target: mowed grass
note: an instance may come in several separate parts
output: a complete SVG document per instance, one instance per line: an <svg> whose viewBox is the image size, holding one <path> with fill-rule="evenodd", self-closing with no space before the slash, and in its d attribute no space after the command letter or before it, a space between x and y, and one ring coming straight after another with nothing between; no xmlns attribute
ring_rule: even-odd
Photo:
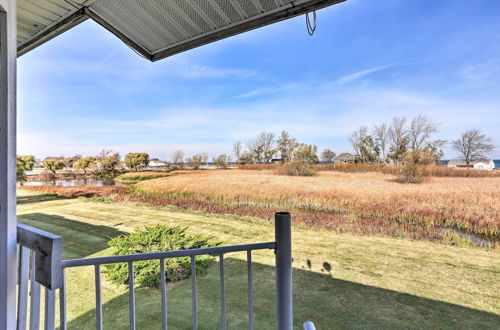
<svg viewBox="0 0 500 330"><path fill-rule="evenodd" d="M344 231L385 234L435 240L443 239L445 235L442 229L447 229L446 234L453 234L453 230L475 234L484 235L494 241L500 241L500 176L476 178L432 177L422 184L402 184L394 181L394 176L375 172L361 173L320 172L317 177L294 177L275 175L270 171L228 170L224 171L202 171L141 182L137 186L137 192L147 195L181 199L188 199L209 202L226 207L229 214L232 208L243 207L278 208L295 210L307 213L303 221L310 225Z"/></svg>
<svg viewBox="0 0 500 330"><path fill-rule="evenodd" d="M500 251L495 249L460 248L427 242L392 238L357 236L301 227L293 227L294 322L297 330L305 319L314 321L318 329L367 328L391 328L496 329L500 323ZM226 245L268 241L273 240L274 232L272 223L252 218L214 215L180 210L172 207L155 208L129 203L101 203L82 198L70 199L19 191L18 221L64 236L64 259L108 255L107 241L114 236L153 224L189 226L189 232L215 236ZM91 266L66 270L69 329L95 329L94 270ZM272 329L275 323L274 266L273 251L254 252L254 294L256 329ZM246 264L245 254L236 253L226 255L226 289L229 329L243 329L247 327ZM200 329L220 329L219 280L218 263L197 279ZM109 283L103 274L104 327L110 329L128 329L128 295L126 287ZM190 280L170 286L167 291L169 326L173 329L191 329L191 293ZM137 329L159 329L161 322L159 290L154 289L136 288Z"/></svg>

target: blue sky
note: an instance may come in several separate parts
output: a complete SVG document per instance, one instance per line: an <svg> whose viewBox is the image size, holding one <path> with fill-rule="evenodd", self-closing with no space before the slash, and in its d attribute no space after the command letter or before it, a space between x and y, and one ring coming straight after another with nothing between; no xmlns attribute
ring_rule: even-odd
<svg viewBox="0 0 500 330"><path fill-rule="evenodd" d="M357 127L390 120L394 116L427 115L441 124L435 138L451 140L467 129L476 127L494 139L497 148L492 156L500 158L500 2L488 0L409 1L401 0L349 0L344 3L318 11L318 27L313 37L308 36L303 16L211 44L153 63L141 58L107 31L89 20L20 58L18 62L18 154L52 155L97 154L102 148L111 148L122 153L144 151L162 159L169 159L173 150L181 149L188 155L198 152L207 152L212 156L221 153L231 153L231 143L237 140L245 141L259 132L287 130L301 141L331 148L338 152L351 151L346 137Z"/></svg>

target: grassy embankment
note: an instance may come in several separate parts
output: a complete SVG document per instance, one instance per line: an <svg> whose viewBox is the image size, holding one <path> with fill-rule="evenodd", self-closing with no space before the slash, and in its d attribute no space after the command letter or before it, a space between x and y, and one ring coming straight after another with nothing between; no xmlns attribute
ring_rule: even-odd
<svg viewBox="0 0 500 330"><path fill-rule="evenodd" d="M497 283L500 273L500 250L455 247L413 240L378 237L365 237L348 234L337 234L326 230L297 227L293 229L294 279L294 315L297 328L303 320L313 320L319 329L350 328L387 328L494 329L500 322L500 288ZM234 216L220 216L182 210L173 207L155 208L133 203L98 203L85 198L70 199L21 191L18 200L19 221L64 236L64 258L77 258L110 254L106 244L110 238L143 226L159 223L170 225L190 226L189 232L213 235L226 244L235 244L273 240L273 225L266 221ZM93 268L67 270L69 328L95 328ZM256 329L269 329L274 327L274 275L272 250L254 253L254 274ZM246 328L247 318L245 256L239 253L226 255L226 292L228 300L228 327L234 329ZM205 329L220 328L219 313L218 268L216 263L198 280L200 326ZM104 328L123 329L128 328L128 295L125 287L116 287L103 276ZM190 329L190 282L186 281L169 287L168 294L170 328ZM137 323L138 329L157 329L161 323L159 290L136 288ZM326 263L331 266L331 273L325 271Z"/></svg>
<svg viewBox="0 0 500 330"><path fill-rule="evenodd" d="M173 172L158 172L153 171L149 172L130 172L120 175L114 179L117 181L126 184L134 184L138 182L159 178L166 177L173 175Z"/></svg>

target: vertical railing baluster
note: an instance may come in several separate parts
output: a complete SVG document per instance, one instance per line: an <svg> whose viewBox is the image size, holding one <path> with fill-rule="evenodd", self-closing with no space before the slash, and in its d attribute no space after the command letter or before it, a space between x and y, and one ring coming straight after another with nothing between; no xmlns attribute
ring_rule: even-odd
<svg viewBox="0 0 500 330"><path fill-rule="evenodd" d="M166 286L165 265L165 259L160 259L160 271L161 291L162 313L162 330L167 330L168 327L167 322L167 312L166 291Z"/></svg>
<svg viewBox="0 0 500 330"><path fill-rule="evenodd" d="M197 330L198 326L197 311L197 302L196 281L196 265L195 256L191 256L191 269L192 289L192 308L193 326L193 330Z"/></svg>
<svg viewBox="0 0 500 330"><path fill-rule="evenodd" d="M226 313L225 292L224 271L224 256L222 253L220 256L219 254L220 274L220 289L221 309L221 329L226 330Z"/></svg>
<svg viewBox="0 0 500 330"><path fill-rule="evenodd" d="M276 253L276 326L277 330L288 330L293 328L292 286L292 259L291 236L291 215L287 212L277 212L275 215L275 240L277 244Z"/></svg>
<svg viewBox="0 0 500 330"><path fill-rule="evenodd" d="M44 321L45 325L45 330L54 330L55 328L55 290L51 290L47 288L45 288L45 317Z"/></svg>
<svg viewBox="0 0 500 330"><path fill-rule="evenodd" d="M31 262L31 286L30 315L30 330L39 330L40 318L40 287L39 283L35 281L35 267L36 253L32 251Z"/></svg>
<svg viewBox="0 0 500 330"><path fill-rule="evenodd" d="M25 247L21 246L19 256L19 270L18 279L19 283L18 296L17 328L18 330L22 330L26 329L27 319L27 302L28 298L29 276L29 267L30 249Z"/></svg>
<svg viewBox="0 0 500 330"><path fill-rule="evenodd" d="M66 301L65 280L65 271L63 267L61 270L61 280L62 284L60 289L59 290L59 294L60 314L60 330L66 330L67 328L66 306Z"/></svg>
<svg viewBox="0 0 500 330"><path fill-rule="evenodd" d="M252 252L251 250L247 250L247 276L248 282L247 295L248 299L249 317L249 329L252 330L254 329L254 316L253 295L253 288L252 267Z"/></svg>
<svg viewBox="0 0 500 330"><path fill-rule="evenodd" d="M135 330L135 304L134 283L134 277L133 264L132 262L128 262L129 288L129 314L130 328L131 330Z"/></svg>
<svg viewBox="0 0 500 330"><path fill-rule="evenodd" d="M101 284L100 267L97 263L95 266L95 288L96 310L96 329L98 330L102 330L102 311L101 290Z"/></svg>

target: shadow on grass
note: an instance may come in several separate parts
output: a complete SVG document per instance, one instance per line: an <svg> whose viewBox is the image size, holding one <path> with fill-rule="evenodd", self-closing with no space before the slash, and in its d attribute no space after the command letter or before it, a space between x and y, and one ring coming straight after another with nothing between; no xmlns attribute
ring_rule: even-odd
<svg viewBox="0 0 500 330"><path fill-rule="evenodd" d="M115 228L107 226L91 224L86 222L71 219L57 215L41 213L30 213L28 214L18 215L18 221L36 228L44 230L63 237L63 259L82 258L88 256L103 250L109 247L107 243L112 238L125 234L125 233Z"/></svg>
<svg viewBox="0 0 500 330"><path fill-rule="evenodd" d="M48 201L67 199L71 199L71 197L68 197L55 194L37 194L35 195L18 196L17 199L17 204L21 205L24 204L38 203Z"/></svg>
<svg viewBox="0 0 500 330"><path fill-rule="evenodd" d="M313 321L318 329L419 329L423 328L456 329L493 329L500 324L500 316L498 315L448 303L338 279L331 276L300 269L294 269L294 327L301 330L301 324L307 320ZM240 259L228 258L225 261L226 304L227 308L227 325L229 329L248 329L247 281L246 262ZM275 325L275 294L274 267L257 263L253 263L255 324L255 329L273 329ZM214 263L205 274L197 277L199 329L221 329L218 263ZM169 327L175 329L192 329L191 298L191 289L190 280L171 286L167 291L167 298ZM161 329L161 299L159 289L136 288L136 323L138 329ZM104 328L128 329L129 325L128 292L115 290L107 293L108 298L103 306ZM95 328L95 310L91 310L69 321L69 328ZM69 299L68 305L79 303L78 297L67 291ZM89 287L86 292L93 292L93 278L84 281ZM72 305L73 310L81 311L80 307ZM114 285L104 285L112 289Z"/></svg>

